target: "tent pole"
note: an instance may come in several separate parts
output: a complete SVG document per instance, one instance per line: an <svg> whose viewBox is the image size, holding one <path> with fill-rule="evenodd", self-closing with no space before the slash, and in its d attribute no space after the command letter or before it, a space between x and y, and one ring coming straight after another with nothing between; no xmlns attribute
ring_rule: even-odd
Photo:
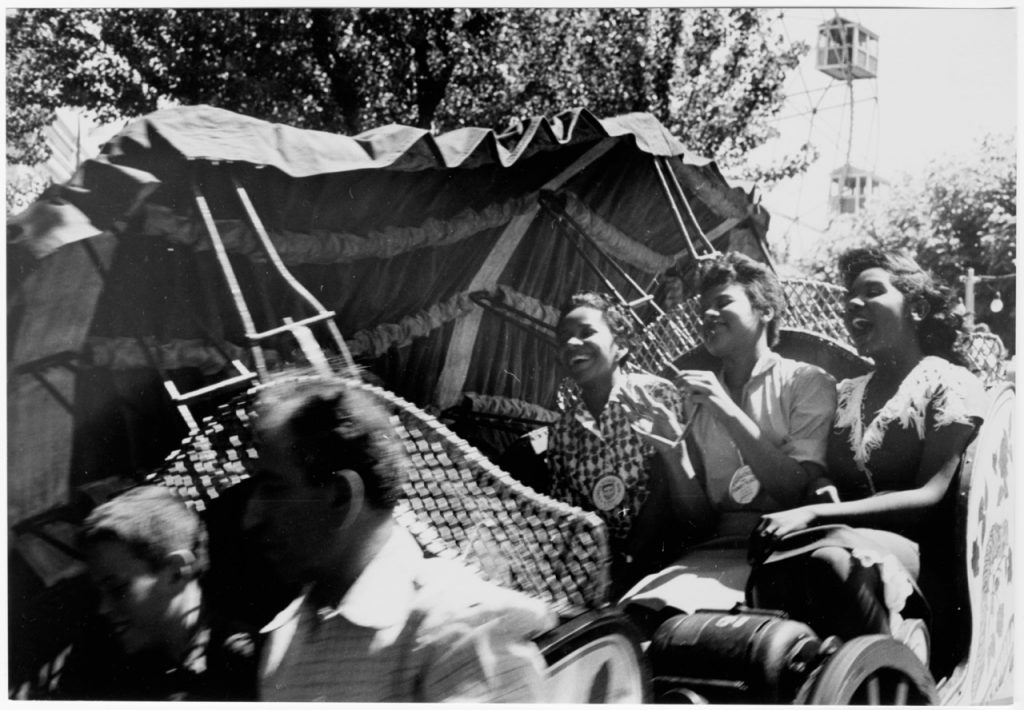
<svg viewBox="0 0 1024 710"><path fill-rule="evenodd" d="M694 261L698 261L700 257L697 252L695 245L686 227L681 214L673 196L667 180L663 172L663 167L658 158L654 157L653 162L662 187L678 226L683 234L687 249Z"/></svg>
<svg viewBox="0 0 1024 710"><path fill-rule="evenodd" d="M329 313L320 302L298 281L286 266L281 259L244 187L240 184L236 176L232 175L231 180L245 209L251 225L256 233L271 263L279 274L298 295L311 305L318 315L324 315ZM346 369L351 373L356 373L354 361L333 317L326 320L327 327L344 361Z"/></svg>
<svg viewBox="0 0 1024 710"><path fill-rule="evenodd" d="M672 170L667 158L656 158L656 160L661 160L663 169L668 173L677 192L694 226L698 236L708 250L713 254L717 251L708 239L696 218L682 188L674 171Z"/></svg>
<svg viewBox="0 0 1024 710"><path fill-rule="evenodd" d="M229 289L237 311L242 321L257 372L261 380L265 380L267 373L267 368L262 348L255 339L256 331L254 322L245 301L225 247L215 223L207 201L199 188L194 174L192 180L192 188L194 197L212 243L219 264L228 284Z"/></svg>
<svg viewBox="0 0 1024 710"><path fill-rule="evenodd" d="M682 232L687 248L695 262L699 263L700 261L718 253L702 231L679 183L666 158L653 157L654 165L662 186L678 225ZM700 257L697 252L697 246L686 228L669 183L664 174L668 172L676 189L703 244L709 250L709 254ZM672 318L668 318L667 321L670 327L679 335L683 335L678 326Z"/></svg>
<svg viewBox="0 0 1024 710"><path fill-rule="evenodd" d="M463 391L469 369L469 355L479 336L482 313L474 311L456 322L448 341L443 365L435 387L435 401L444 407L454 404ZM493 289L517 248L520 246L539 207L532 205L523 212L513 217L505 226L495 246L473 277L466 289L468 293ZM558 190L618 144L613 140L603 140L592 147L542 186L539 191Z"/></svg>

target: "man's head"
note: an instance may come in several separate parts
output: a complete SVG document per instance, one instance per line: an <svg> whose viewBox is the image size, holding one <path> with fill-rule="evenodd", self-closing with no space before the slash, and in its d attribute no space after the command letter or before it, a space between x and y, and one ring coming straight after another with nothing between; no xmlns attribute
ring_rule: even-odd
<svg viewBox="0 0 1024 710"><path fill-rule="evenodd" d="M110 622L124 649L132 654L144 651L169 651L193 624L200 594L197 579L207 564L205 531L197 515L169 490L160 486L143 486L132 489L97 507L86 519L79 537L80 546L86 554L89 570L100 595L100 612Z"/></svg>
<svg viewBox="0 0 1024 710"><path fill-rule="evenodd" d="M257 409L256 435L261 465L257 475L257 488L247 510L246 525L278 572L292 581L309 581L361 543L362 525L388 520L407 478L407 457L385 410L355 382L335 377L318 376L273 384L260 393Z"/></svg>

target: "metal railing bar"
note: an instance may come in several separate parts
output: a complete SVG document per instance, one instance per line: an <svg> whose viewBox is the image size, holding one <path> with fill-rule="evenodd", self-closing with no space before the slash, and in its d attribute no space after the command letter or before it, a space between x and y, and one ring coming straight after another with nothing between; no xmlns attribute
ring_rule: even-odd
<svg viewBox="0 0 1024 710"><path fill-rule="evenodd" d="M283 262L274 245L245 189L239 182L236 176L232 175L231 180L253 228L259 239L262 246L274 268L293 290L309 304L317 313L323 315L329 311L298 281ZM347 369L354 371L355 367L353 359L331 313L331 317L325 322Z"/></svg>
<svg viewBox="0 0 1024 710"><path fill-rule="evenodd" d="M324 311L313 316L297 321L288 320L285 325L280 326L264 331L252 334L247 336L255 340L261 340L286 332L293 332L295 327L308 325L323 321L332 319L336 314L332 311Z"/></svg>
<svg viewBox="0 0 1024 710"><path fill-rule="evenodd" d="M673 196L668 181L663 173L663 166L657 157L654 157L653 163L660 182L674 217L678 226L683 234L686 247L692 258L696 261L700 259L693 240L686 227L681 214Z"/></svg>
<svg viewBox="0 0 1024 710"><path fill-rule="evenodd" d="M205 397L220 390L256 379L256 373L250 371L238 360L232 362L240 372L240 374L208 386L191 391L183 394L179 393L173 383L169 383L165 385L171 395L173 400L180 403L191 401Z"/></svg>
<svg viewBox="0 0 1024 710"><path fill-rule="evenodd" d="M263 351L258 342L251 339L252 334L256 332L254 321L246 303L223 241L217 228L207 201L200 189L194 175L192 181L193 195L213 245L215 254L226 280L237 311L241 319L245 333L249 341L249 346L252 353L255 366L261 380L267 376L267 367Z"/></svg>
<svg viewBox="0 0 1024 710"><path fill-rule="evenodd" d="M718 252L707 238L695 216L675 173L669 164L667 158L655 158L663 161L662 166L665 171L667 171L676 190L700 239L712 255Z"/></svg>

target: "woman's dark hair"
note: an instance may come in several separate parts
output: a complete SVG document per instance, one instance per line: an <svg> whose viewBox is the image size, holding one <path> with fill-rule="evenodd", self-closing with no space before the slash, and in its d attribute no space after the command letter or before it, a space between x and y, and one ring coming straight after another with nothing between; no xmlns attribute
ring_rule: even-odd
<svg viewBox="0 0 1024 710"><path fill-rule="evenodd" d="M754 308L762 313L773 312L774 316L766 325L767 344L772 347L778 343L779 324L786 305L784 290L777 276L769 267L741 253L731 252L726 254L721 254L701 264L698 292L702 295L714 288L735 283L742 286Z"/></svg>
<svg viewBox="0 0 1024 710"><path fill-rule="evenodd" d="M317 376L275 382L260 393L257 426L259 432L265 415L279 407L291 437L293 451L310 481L318 485L326 485L339 470L350 469L362 478L367 502L381 509L392 509L403 494L403 488L408 476L408 458L385 408L353 380L332 376Z"/></svg>
<svg viewBox="0 0 1024 710"><path fill-rule="evenodd" d="M601 312L616 342L622 347L626 348L626 355L619 361L624 363L628 360L629 354L633 352L637 335L637 330L633 319L626 306L614 301L611 296L597 292L581 292L573 295L565 306L560 311L558 322L561 323L568 313L579 307L589 307Z"/></svg>
<svg viewBox="0 0 1024 710"><path fill-rule="evenodd" d="M909 253L901 250L888 251L877 247L863 247L849 250L838 258L838 268L845 287L849 290L858 276L867 269L881 268L890 274L892 284L901 292L910 303L922 300L928 304L928 312L915 326L923 354L939 356L956 364L965 365L966 361L961 350L962 328L963 318L953 311L955 304L952 290L938 282L933 275L920 266Z"/></svg>

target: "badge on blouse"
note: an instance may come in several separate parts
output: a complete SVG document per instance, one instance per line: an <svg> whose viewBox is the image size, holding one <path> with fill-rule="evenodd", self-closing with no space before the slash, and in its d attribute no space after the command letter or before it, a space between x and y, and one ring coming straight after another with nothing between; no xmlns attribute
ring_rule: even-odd
<svg viewBox="0 0 1024 710"><path fill-rule="evenodd" d="M729 494L733 501L741 505L746 505L753 501L759 492L761 486L759 480L755 477L751 468L749 465L742 465L734 474L729 484Z"/></svg>
<svg viewBox="0 0 1024 710"><path fill-rule="evenodd" d="M598 480L592 491L592 498L595 505L599 510L606 511L610 510L621 504L625 496L625 484L621 478L615 475L607 475Z"/></svg>

